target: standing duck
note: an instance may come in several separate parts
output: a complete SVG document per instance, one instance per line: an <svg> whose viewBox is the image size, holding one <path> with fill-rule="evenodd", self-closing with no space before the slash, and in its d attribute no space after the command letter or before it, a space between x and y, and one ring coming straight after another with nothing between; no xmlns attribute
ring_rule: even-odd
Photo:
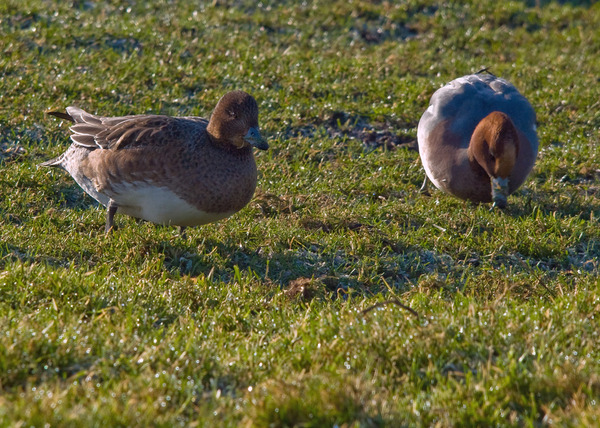
<svg viewBox="0 0 600 428"><path fill-rule="evenodd" d="M457 78L435 92L431 98L430 105L421 118L418 127L418 144L421 160L427 176L438 189L462 199L478 202L492 202L501 209L507 206L507 197L519 188L533 168L538 149L535 112L525 97L509 82L490 74L479 73ZM422 189L426 188L426 180Z"/></svg>
<svg viewBox="0 0 600 428"><path fill-rule="evenodd" d="M48 113L75 123L70 127L72 144L62 155L40 165L58 167L67 171L83 190L107 208L106 233L112 230L115 212L165 225L197 226L223 219L242 209L252 199L257 183L257 169L252 148L267 149L268 145L261 136L258 126L258 107L254 97L242 91L234 91L226 94L219 100L209 120L198 117L172 117L161 115L136 115L120 117L102 117L93 115L75 107L67 107L67 113L53 112Z"/></svg>

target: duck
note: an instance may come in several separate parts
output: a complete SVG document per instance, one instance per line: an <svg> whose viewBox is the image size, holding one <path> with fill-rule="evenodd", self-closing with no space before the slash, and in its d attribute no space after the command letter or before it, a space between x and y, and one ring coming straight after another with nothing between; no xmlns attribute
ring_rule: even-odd
<svg viewBox="0 0 600 428"><path fill-rule="evenodd" d="M426 175L421 191L426 194L428 179L439 189L458 198L479 203L493 203L492 207L506 208L508 197L521 186L533 168L538 152L538 141L535 111L527 99L508 81L483 71L457 78L436 91L431 98L429 106L420 119L417 131L418 150Z"/></svg>
<svg viewBox="0 0 600 428"><path fill-rule="evenodd" d="M222 96L208 119L193 116L177 117L147 114L116 117L105 117L94 115L74 106L66 107L66 113L53 111L48 114L74 123L70 128L72 144L60 156L40 164L45 167L57 167L66 171L84 191L106 208L106 234L113 230L115 213L119 213L158 224L180 226L182 232L187 228L212 223L228 217L244 208L253 197L257 184L257 167L252 148L266 150L270 147L261 134L258 123L258 106L254 97L243 91L231 91Z"/></svg>

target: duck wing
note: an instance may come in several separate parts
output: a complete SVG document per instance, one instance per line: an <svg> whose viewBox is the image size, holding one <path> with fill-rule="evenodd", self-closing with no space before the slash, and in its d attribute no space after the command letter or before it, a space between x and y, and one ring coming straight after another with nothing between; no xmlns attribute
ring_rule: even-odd
<svg viewBox="0 0 600 428"><path fill-rule="evenodd" d="M71 138L74 144L91 149L121 150L127 148L150 146L159 146L167 144L171 141L183 139L189 140L205 130L208 123L206 119L198 117L182 117L178 118L162 115L136 115L117 117L102 117L91 114L79 108L71 106L66 109L67 113L57 112L49 112L49 114L75 123L70 127L71 133Z"/></svg>
<svg viewBox="0 0 600 428"><path fill-rule="evenodd" d="M423 135L432 132L439 123L447 121L451 131L457 135L463 136L462 146L467 147L472 133L479 121L493 111L500 111L508 115L516 127L527 137L533 149L537 151L538 141L536 131L536 118L534 110L528 100L508 81L490 74L475 74L457 78L435 92L431 99L429 107L422 117L419 126Z"/></svg>

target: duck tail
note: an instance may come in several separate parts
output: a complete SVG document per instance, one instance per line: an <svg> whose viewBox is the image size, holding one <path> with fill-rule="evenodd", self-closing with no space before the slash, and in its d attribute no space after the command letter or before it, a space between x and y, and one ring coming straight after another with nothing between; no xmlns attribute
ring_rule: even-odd
<svg viewBox="0 0 600 428"><path fill-rule="evenodd" d="M39 164L40 166L47 167L62 167L61 163L63 160L64 154L57 157L47 161ZM46 114L57 117L61 119L70 121L75 122L72 116L67 113L55 111L51 111L46 113Z"/></svg>
<svg viewBox="0 0 600 428"><path fill-rule="evenodd" d="M491 72L489 67L485 67L474 73L477 74L481 74L486 73L491 75L495 77L495 75Z"/></svg>
<svg viewBox="0 0 600 428"><path fill-rule="evenodd" d="M52 112L47 112L48 115L54 116L64 120L69 120L67 121L75 122L75 121L72 116L71 116L67 113L55 111L50 111Z"/></svg>
<svg viewBox="0 0 600 428"><path fill-rule="evenodd" d="M63 155L57 157L39 164L39 166L48 167L62 167L62 165L61 164L63 159Z"/></svg>

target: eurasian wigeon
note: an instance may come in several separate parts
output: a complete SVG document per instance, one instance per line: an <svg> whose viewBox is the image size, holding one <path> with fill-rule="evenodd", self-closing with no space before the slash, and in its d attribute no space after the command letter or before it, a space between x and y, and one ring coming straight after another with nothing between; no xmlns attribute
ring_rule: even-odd
<svg viewBox="0 0 600 428"><path fill-rule="evenodd" d="M90 114L76 107L67 107L67 113L53 112L49 114L75 122L70 128L72 144L62 155L41 165L61 167L70 174L83 190L107 208L106 231L112 230L114 213L118 212L159 224L185 227L202 225L228 217L242 209L252 199L257 183L257 170L252 147L265 150L269 147L258 129L258 107L254 97L242 91L234 91L226 94L218 102L209 120L198 117L172 117L161 115L136 115L120 117L101 117Z"/></svg>
<svg viewBox="0 0 600 428"><path fill-rule="evenodd" d="M493 202L496 207L504 208L507 203L507 197L520 187L532 169L537 155L538 147L535 112L526 98L509 82L493 75L479 73L457 78L435 92L431 99L429 107L421 117L418 127L418 144L421 160L427 176L438 189L460 198L477 202ZM422 189L426 188L426 178Z"/></svg>

